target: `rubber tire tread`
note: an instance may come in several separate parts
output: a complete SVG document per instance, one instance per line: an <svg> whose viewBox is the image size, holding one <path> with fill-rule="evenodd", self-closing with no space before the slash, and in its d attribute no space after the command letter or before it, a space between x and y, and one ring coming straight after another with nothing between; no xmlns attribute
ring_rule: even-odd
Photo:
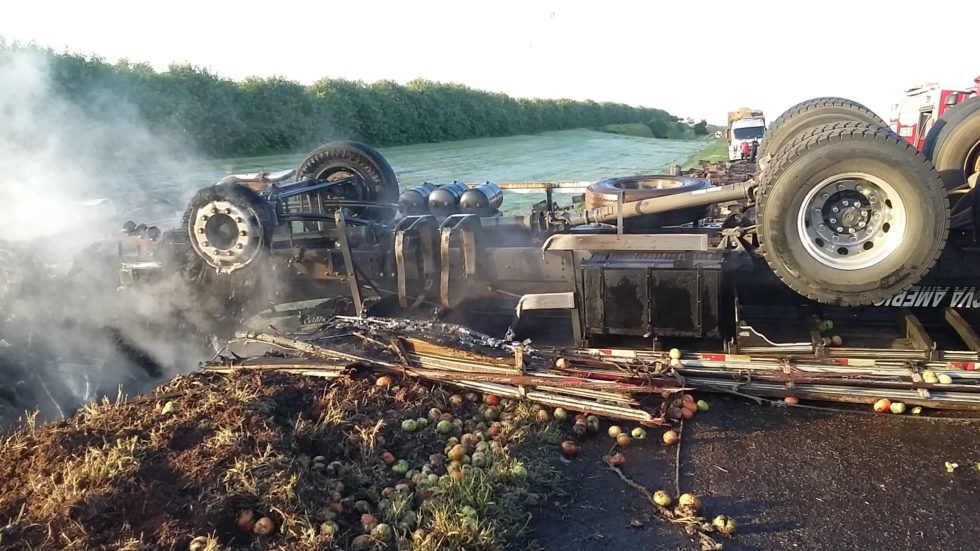
<svg viewBox="0 0 980 551"><path fill-rule="evenodd" d="M677 176L641 175L637 176L619 177L600 180L589 185L586 190L583 203L585 209L594 209L616 204L618 200L618 192L623 188L618 188L615 184L639 180L662 179L680 181L684 184L680 187L668 188L654 188L648 189L638 188L624 189L624 202L638 201L649 198L660 197L710 188L712 184L706 179ZM706 217L710 207L693 207L676 211L636 217L624 219L624 230L633 233L654 230L664 227L675 226L698 221Z"/></svg>
<svg viewBox="0 0 980 551"><path fill-rule="evenodd" d="M771 123L760 145L757 155L761 160L766 155L776 156L780 148L791 142L794 134L798 133L800 129L792 129L788 131L784 128L791 122L802 117L813 117L821 111L834 110L843 110L848 111L851 117L841 120L855 120L885 127L885 122L875 113L862 104L849 99L837 97L818 97L801 102L791 107L785 111ZM844 114L833 114L844 118ZM783 137L779 134L789 134Z"/></svg>
<svg viewBox="0 0 980 551"><path fill-rule="evenodd" d="M384 157L375 149L363 143L354 141L337 141L322 145L311 152L296 168L296 180L302 180L316 177L333 164L339 167L349 167L360 175L368 177L371 195L363 200L387 203L398 203L399 185L393 169ZM358 214L360 219L386 222L391 220L395 214L392 210L367 208Z"/></svg>
<svg viewBox="0 0 980 551"><path fill-rule="evenodd" d="M890 298L914 285L932 269L941 254L948 236L949 218L948 196L937 173L926 158L906 141L886 127L850 121L850 123L832 123L823 131L796 140L776 157L768 170L760 177L756 193L757 205L757 223L760 251L774 273L786 285L802 296L822 303L843 306L867 305ZM875 147L894 149L896 153L903 150L922 167L914 168L932 173L931 180L921 182L926 197L943 220L935 227L935 237L919 260L904 263L913 267L896 283L843 294L841 289L829 290L823 287L820 282L787 266L774 249L769 236L778 226L769 227L766 213L769 208L786 211L789 205L770 202L773 192L786 171L806 156L837 144L856 141L879 144ZM858 271L842 271L848 277Z"/></svg>
<svg viewBox="0 0 980 551"><path fill-rule="evenodd" d="M927 134L923 147L923 152L933 163L940 175L947 190L951 192L966 186L967 176L962 169L970 151L980 140L980 97L974 97L951 108L936 122ZM974 224L973 214L956 215L955 227L960 228ZM972 210L972 202L969 197L961 196L964 208L957 206L957 212L965 213Z"/></svg>

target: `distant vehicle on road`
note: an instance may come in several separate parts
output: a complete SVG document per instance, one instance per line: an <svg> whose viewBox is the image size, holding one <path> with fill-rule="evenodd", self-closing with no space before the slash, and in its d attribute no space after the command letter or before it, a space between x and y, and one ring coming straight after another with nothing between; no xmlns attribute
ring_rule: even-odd
<svg viewBox="0 0 980 551"><path fill-rule="evenodd" d="M762 111L748 108L742 108L728 113L728 119L727 138L729 142L728 152L729 160L733 161L741 159L743 155L743 143L750 144L754 141L761 141L765 133L766 125L765 119Z"/></svg>

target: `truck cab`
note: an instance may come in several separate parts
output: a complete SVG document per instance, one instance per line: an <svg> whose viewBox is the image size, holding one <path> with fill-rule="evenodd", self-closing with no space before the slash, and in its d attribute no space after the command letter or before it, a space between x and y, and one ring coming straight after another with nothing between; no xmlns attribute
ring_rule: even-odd
<svg viewBox="0 0 980 551"><path fill-rule="evenodd" d="M728 152L730 161L735 161L741 159L741 152L742 144L746 142L750 144L754 141L761 141L765 133L766 126L765 119L761 115L735 119L731 121L729 125L729 143Z"/></svg>

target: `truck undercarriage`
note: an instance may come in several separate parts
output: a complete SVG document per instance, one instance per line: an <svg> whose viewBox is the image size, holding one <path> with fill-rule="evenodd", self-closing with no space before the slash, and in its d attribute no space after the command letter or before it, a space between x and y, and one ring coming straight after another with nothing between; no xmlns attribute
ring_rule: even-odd
<svg viewBox="0 0 980 551"><path fill-rule="evenodd" d="M390 166L377 151L356 142L336 142L318 148L294 171L231 176L193 196L180 227L138 239L139 255L124 255L121 274L124 285L138 285L179 273L200 293L224 302L226 311L308 326L341 314L455 321L510 341L532 338L551 360L566 359L568 365L597 360L659 369L665 365L686 384L750 394L866 402L885 396L934 407L980 408L980 338L975 331L980 300L980 267L970 188L949 189L926 158L848 99L824 98L801 103L775 121L759 152L759 167L742 177L642 176L610 179L587 185L583 205L561 205L559 199L583 190L581 184L547 183L421 185L401 191ZM534 190L544 196L527 214L501 214L504 193ZM667 354L673 347L683 351L678 359Z"/></svg>

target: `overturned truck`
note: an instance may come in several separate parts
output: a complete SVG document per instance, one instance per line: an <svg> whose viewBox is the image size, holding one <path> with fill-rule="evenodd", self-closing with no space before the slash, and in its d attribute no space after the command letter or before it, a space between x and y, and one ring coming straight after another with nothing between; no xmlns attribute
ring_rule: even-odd
<svg viewBox="0 0 980 551"><path fill-rule="evenodd" d="M975 331L980 295L977 210L973 209L980 145L963 149L963 175L942 178L930 161L860 104L838 98L820 98L796 105L774 121L760 150L759 168L748 180L722 185L691 176L641 176L608 179L588 185L582 205L565 206L556 201L568 184L424 184L401 190L391 167L377 151L357 142L332 142L313 151L294 171L231 176L197 193L189 203L182 226L159 235L152 258L122 264L123 281L131 284L170 271L184 272L210 293L221 292L231 307L258 312L268 304L317 299L336 305L339 299L357 315L398 312L397 316L454 315L490 332L488 320L503 311L508 336L552 343L569 355L629 363L665 359L669 347L685 351L673 365L687 383L765 395L871 401L884 393L907 401L943 407L980 407L980 339ZM505 191L536 189L543 198L524 214L501 214ZM957 123L976 126L979 108Z"/></svg>

